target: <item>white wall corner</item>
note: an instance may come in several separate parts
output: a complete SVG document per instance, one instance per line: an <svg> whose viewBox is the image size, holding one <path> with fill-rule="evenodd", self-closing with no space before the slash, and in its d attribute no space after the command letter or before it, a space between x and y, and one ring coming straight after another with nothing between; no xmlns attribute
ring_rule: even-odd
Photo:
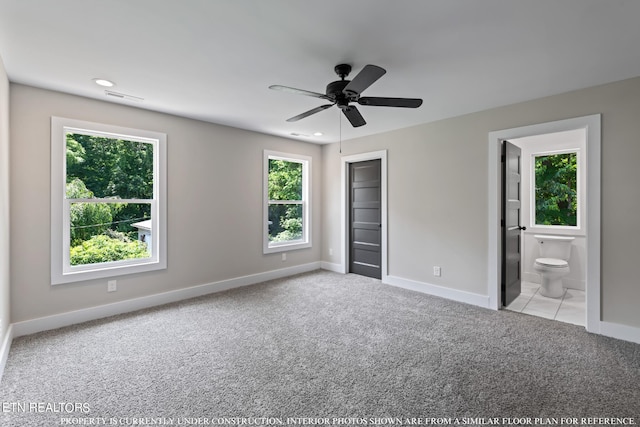
<svg viewBox="0 0 640 427"><path fill-rule="evenodd" d="M312 271L320 269L322 264L318 261L276 270L214 282L148 296L123 301L55 315L18 322L13 324L13 337L18 337L72 325L157 306L250 285Z"/></svg>
<svg viewBox="0 0 640 427"><path fill-rule="evenodd" d="M2 343L0 347L0 382L1 382L8 357L13 339L13 326L9 325L5 335L2 339Z"/></svg>
<svg viewBox="0 0 640 427"><path fill-rule="evenodd" d="M338 263L331 263L326 261L322 261L321 264L321 269L338 273L345 274L344 267L342 264Z"/></svg>
<svg viewBox="0 0 640 427"><path fill-rule="evenodd" d="M455 301L473 305L485 308L491 308L489 296L482 295L454 289L428 283L416 281L395 276L387 276L383 279L383 283L398 287L415 291L422 293L440 297Z"/></svg>

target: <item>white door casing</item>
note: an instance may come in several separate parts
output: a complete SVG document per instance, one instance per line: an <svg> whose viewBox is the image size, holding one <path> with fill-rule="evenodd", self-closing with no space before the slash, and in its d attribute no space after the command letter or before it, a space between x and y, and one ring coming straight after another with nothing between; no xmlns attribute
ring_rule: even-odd
<svg viewBox="0 0 640 427"><path fill-rule="evenodd" d="M348 221L349 209L349 193L348 170L350 164L363 161L381 159L381 180L380 184L381 188L381 272L382 282L386 282L388 275L387 232L387 150L378 151L345 156L341 158L341 259L340 272L347 274L349 267L349 225Z"/></svg>

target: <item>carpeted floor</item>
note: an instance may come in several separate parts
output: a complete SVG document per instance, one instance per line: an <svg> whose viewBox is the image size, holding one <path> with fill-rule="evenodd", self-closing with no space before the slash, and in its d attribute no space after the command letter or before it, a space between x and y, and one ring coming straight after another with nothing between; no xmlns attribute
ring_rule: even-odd
<svg viewBox="0 0 640 427"><path fill-rule="evenodd" d="M380 417L417 418L416 422L439 421L428 418L473 417L491 421L492 417L507 418L548 418L552 421L572 417L631 417L640 425L640 345L586 333L582 327L506 311L496 312L384 285L379 281L359 276L319 271L17 339L13 343L0 389L1 426L114 425L193 425L201 423L232 425L295 424L293 417L304 417L310 422L341 424L336 418L352 417L349 423L388 425L401 420L373 420Z"/></svg>

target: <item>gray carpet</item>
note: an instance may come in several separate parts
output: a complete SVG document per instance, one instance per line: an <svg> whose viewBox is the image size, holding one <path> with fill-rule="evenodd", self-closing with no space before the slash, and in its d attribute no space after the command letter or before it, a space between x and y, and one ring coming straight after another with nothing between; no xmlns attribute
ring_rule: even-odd
<svg viewBox="0 0 640 427"><path fill-rule="evenodd" d="M151 425L155 422L186 424L197 416L203 422L231 425L242 423L286 423L289 417L325 418L354 417L373 425L376 417L421 418L448 417L632 417L640 425L640 345L586 333L582 327L506 311L496 312L384 285L378 281L358 276L319 271L17 339L13 343L0 389L1 426L54 426L73 416L77 422L132 425ZM78 409L63 403L85 404ZM258 420L253 417L274 417L269 420Z"/></svg>

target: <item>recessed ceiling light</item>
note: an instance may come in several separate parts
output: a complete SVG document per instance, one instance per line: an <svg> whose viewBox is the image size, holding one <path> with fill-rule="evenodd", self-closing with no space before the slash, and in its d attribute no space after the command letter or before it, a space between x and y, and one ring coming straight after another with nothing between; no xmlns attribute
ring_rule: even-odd
<svg viewBox="0 0 640 427"><path fill-rule="evenodd" d="M317 132L313 133L313 135L319 137L319 136L323 136L323 133L321 132Z"/></svg>
<svg viewBox="0 0 640 427"><path fill-rule="evenodd" d="M115 86L115 83L109 80L104 79L100 78L96 78L92 80L97 84L104 87L111 87Z"/></svg>

